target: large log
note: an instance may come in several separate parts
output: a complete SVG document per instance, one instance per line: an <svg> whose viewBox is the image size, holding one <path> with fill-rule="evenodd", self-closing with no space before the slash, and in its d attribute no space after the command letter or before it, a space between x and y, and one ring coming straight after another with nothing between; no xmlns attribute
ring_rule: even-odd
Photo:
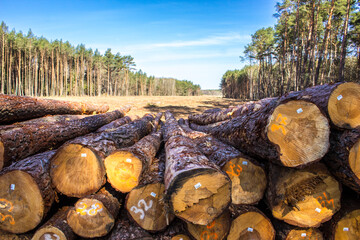
<svg viewBox="0 0 360 240"><path fill-rule="evenodd" d="M226 238L229 232L231 223L231 219L230 216L229 211L226 210L218 217L212 222L209 224L205 226L206 225L196 225L191 223L187 223L187 229L193 238L197 240L212 239L222 240Z"/></svg>
<svg viewBox="0 0 360 240"><path fill-rule="evenodd" d="M330 141L331 145L329 153L324 157L324 161L338 180L360 194L360 127L357 128L351 130L339 131L333 130L331 134Z"/></svg>
<svg viewBox="0 0 360 240"><path fill-rule="evenodd" d="M165 114L166 121L164 138L166 143L165 145L166 153L166 163L165 178L166 200L171 208L178 217L195 224L206 225L211 222L223 212L230 202L230 179L222 172L220 168L206 158L196 147L195 143L189 138L182 135L183 131L171 113L168 110Z"/></svg>
<svg viewBox="0 0 360 240"><path fill-rule="evenodd" d="M121 192L126 193L130 191L139 184L141 177L149 166L152 164L152 161L158 151L159 150L162 138L162 131L158 129L158 131L150 134L144 137L132 146L130 147L117 150L113 151L104 161L105 166L108 180L114 188Z"/></svg>
<svg viewBox="0 0 360 240"><path fill-rule="evenodd" d="M163 154L160 154L159 158L155 158L150 166L145 173L138 186L130 191L126 198L125 207L130 217L141 227L146 230L151 232L160 231L166 228L174 218L174 215L166 207L164 201L165 187L163 182L165 169L165 153L163 150Z"/></svg>
<svg viewBox="0 0 360 240"><path fill-rule="evenodd" d="M98 106L88 103L82 103L47 99L31 98L33 97L16 96L0 94L0 124L4 124L36 118L48 115L78 114L83 114L104 113L109 110L109 106L105 105Z"/></svg>
<svg viewBox="0 0 360 240"><path fill-rule="evenodd" d="M56 148L68 140L79 136L87 134L106 124L107 124L116 119L123 117L125 113L121 110L117 110L112 112L87 117L82 119L67 121L62 121L54 123L52 122L44 122L37 124L24 124L26 125L17 124L15 128L6 129L0 130L0 169L4 166L8 166L11 162L20 160L36 153Z"/></svg>
<svg viewBox="0 0 360 240"><path fill-rule="evenodd" d="M49 159L54 155L55 150L35 155L15 163L8 167L3 169L0 173L0 229L13 233L23 233L34 229L43 219L49 210L54 200L54 192L51 185L51 180L49 174Z"/></svg>
<svg viewBox="0 0 360 240"><path fill-rule="evenodd" d="M205 156L221 168L229 177L231 181L231 194L232 204L256 204L263 198L267 184L267 177L263 166L257 161L241 153L240 151L229 145L224 143L210 135L190 129L187 122L180 119L179 123L187 136L194 140L195 144Z"/></svg>
<svg viewBox="0 0 360 240"><path fill-rule="evenodd" d="M70 208L71 207L63 207L46 222L41 228L36 231L32 239L35 240L44 240L48 239L63 240L75 240L76 238L75 234L67 223L67 215Z"/></svg>
<svg viewBox="0 0 360 240"><path fill-rule="evenodd" d="M289 167L300 167L319 160L327 153L329 146L329 141L330 129L328 120L316 105L306 100L293 100L294 96L289 97L285 97L278 101L275 99L263 102L255 109L233 119L211 125L200 126L190 122L190 127L196 130L203 131L211 134L218 139L239 149L243 152L257 159L267 159L277 164Z"/></svg>
<svg viewBox="0 0 360 240"><path fill-rule="evenodd" d="M98 193L80 199L76 203L74 207L70 209L67 215L67 221L72 230L78 235L86 238L101 237L106 235L110 232L113 227L120 208L120 204L117 198L116 198L103 188Z"/></svg>
<svg viewBox="0 0 360 240"><path fill-rule="evenodd" d="M267 192L267 201L274 217L295 226L304 227L317 227L322 223L329 220L340 208L341 188L340 184L331 176L324 165L320 163L316 163L306 168L299 170L286 168L274 165L270 165L269 172L269 184Z"/></svg>
<svg viewBox="0 0 360 240"><path fill-rule="evenodd" d="M111 122L110 123L103 126L96 130L95 132L111 131L123 125L135 120L139 119L139 117L137 116L125 116L123 117L118 119Z"/></svg>
<svg viewBox="0 0 360 240"><path fill-rule="evenodd" d="M322 233L319 229L315 228L302 228L293 226L285 223L285 222L274 219L273 218L272 223L276 231L276 239L281 240L302 240L306 239L311 240L323 240L326 238L324 238Z"/></svg>
<svg viewBox="0 0 360 240"><path fill-rule="evenodd" d="M255 240L260 240L264 239L269 240L275 240L275 231L270 220L259 210L253 206L243 205L235 206L233 205L229 208L231 213L232 221L229 233L227 239L230 240L243 239L250 240L254 239Z"/></svg>
<svg viewBox="0 0 360 240"><path fill-rule="evenodd" d="M72 140L67 142L59 149L51 160L51 167L50 172L52 180L56 190L68 196L75 197L82 197L96 192L105 183L105 167L103 161L110 153L117 149L133 145L143 137L151 132L153 128L152 122L155 118L151 115L146 115L142 118L131 122L115 129L109 129L99 133L92 133Z"/></svg>

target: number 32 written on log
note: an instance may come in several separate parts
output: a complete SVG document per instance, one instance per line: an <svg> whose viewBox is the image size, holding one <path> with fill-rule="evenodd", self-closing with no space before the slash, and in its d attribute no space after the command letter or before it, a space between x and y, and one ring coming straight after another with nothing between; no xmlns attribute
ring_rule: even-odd
<svg viewBox="0 0 360 240"><path fill-rule="evenodd" d="M133 206L129 209L135 213L135 214L140 213L140 219L143 220L145 216L145 212L149 210L152 206L153 205L153 201L151 199L148 204L148 206L146 202L144 202L146 201L142 199L140 200L139 200L138 204L137 204L140 209L139 209L135 206ZM144 207L144 211L141 207L142 204Z"/></svg>

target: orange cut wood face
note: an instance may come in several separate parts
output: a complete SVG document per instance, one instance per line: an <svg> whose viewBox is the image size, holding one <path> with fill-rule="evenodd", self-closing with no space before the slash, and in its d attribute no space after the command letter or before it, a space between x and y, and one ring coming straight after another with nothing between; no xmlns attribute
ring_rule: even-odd
<svg viewBox="0 0 360 240"><path fill-rule="evenodd" d="M360 138L349 151L349 156L348 161L349 159L349 165L351 169L357 178L360 179Z"/></svg>
<svg viewBox="0 0 360 240"><path fill-rule="evenodd" d="M322 234L318 229L314 228L310 228L306 229L301 229L297 230L295 229L290 231L288 234L286 238L286 240L293 240L297 239L306 240L322 240L324 239Z"/></svg>
<svg viewBox="0 0 360 240"><path fill-rule="evenodd" d="M334 239L344 240L348 240L359 239L360 233L360 209L359 209L352 211L347 214L341 218L341 220L337 223L335 231L335 237Z"/></svg>

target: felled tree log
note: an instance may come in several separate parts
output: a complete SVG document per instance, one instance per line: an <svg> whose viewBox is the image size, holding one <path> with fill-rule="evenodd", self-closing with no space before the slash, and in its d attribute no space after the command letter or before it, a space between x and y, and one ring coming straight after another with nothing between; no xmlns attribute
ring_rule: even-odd
<svg viewBox="0 0 360 240"><path fill-rule="evenodd" d="M253 239L259 240L263 239L270 240L275 240L275 231L270 220L259 210L253 206L243 205L236 206L232 205L229 209L230 209L231 216L233 220L232 221L229 233L227 238L228 240L245 239Z"/></svg>
<svg viewBox="0 0 360 240"><path fill-rule="evenodd" d="M317 227L322 223L329 220L340 208L340 203L341 193L340 184L332 177L323 164L318 163L300 170L292 169L271 165L269 171L269 184L267 192L267 201L274 217L295 226L304 227Z"/></svg>
<svg viewBox="0 0 360 240"><path fill-rule="evenodd" d="M132 121L139 119L139 117L137 116L124 116L124 117L117 119L101 127L94 132L96 132L111 131L115 129Z"/></svg>
<svg viewBox="0 0 360 240"><path fill-rule="evenodd" d="M154 159L151 165L143 175L144 176L141 180L138 186L130 191L126 198L125 207L129 215L139 226L148 231L154 232L163 230L170 224L174 217L174 216L165 205L164 200L165 188L164 184L165 160L165 151L159 157Z"/></svg>
<svg viewBox="0 0 360 240"><path fill-rule="evenodd" d="M220 167L229 177L231 181L231 194L232 204L256 204L263 198L267 184L267 178L264 170L264 166L257 161L241 153L240 151L229 145L224 143L210 135L200 132L195 131L189 128L185 121L179 121L180 125L188 137L192 139L203 154L211 161Z"/></svg>
<svg viewBox="0 0 360 240"><path fill-rule="evenodd" d="M56 148L68 140L91 132L104 125L124 116L124 112L117 110L112 112L87 117L82 119L69 121L62 121L54 123L52 122L47 123L45 122L37 124L18 125L17 127L6 130L0 130L0 169L4 166L8 166L11 162L20 160L24 158L42 151Z"/></svg>
<svg viewBox="0 0 360 240"><path fill-rule="evenodd" d="M327 222L322 226L324 234L327 240L339 240L337 239L346 240L359 239L360 233L360 200L359 196L357 196L353 193L347 193L342 199L342 208L333 217L329 222Z"/></svg>
<svg viewBox="0 0 360 240"><path fill-rule="evenodd" d="M32 239L32 235L31 233L19 234L10 233L5 231L0 230L0 235L2 240L30 240Z"/></svg>
<svg viewBox="0 0 360 240"><path fill-rule="evenodd" d="M126 213L125 211L121 211L120 216L109 238L109 240L139 240L137 239L146 240L151 240L153 239L151 235L146 231L140 227L133 223L127 218Z"/></svg>
<svg viewBox="0 0 360 240"><path fill-rule="evenodd" d="M196 148L196 144L189 138L182 135L183 131L171 113L167 111L165 114L166 121L165 126L165 136L166 162L165 179L166 199L170 207L178 217L195 224L206 225L210 223L224 211L230 201L230 180L214 163L210 161Z"/></svg>
<svg viewBox="0 0 360 240"><path fill-rule="evenodd" d="M106 156L115 150L123 147L127 147L133 145L143 137L152 131L152 121L155 118L151 115L146 115L142 118L131 122L115 129L108 130L98 133L92 133L72 140L67 142L59 149L51 160L51 167L50 172L53 183L57 191L71 197L82 197L96 192L105 182L105 167L103 162Z"/></svg>
<svg viewBox="0 0 360 240"><path fill-rule="evenodd" d="M215 239L219 240L226 239L230 229L231 221L229 211L226 210L218 217L212 222L209 224L205 226L206 225L196 225L191 223L187 223L187 227L188 231L194 239L198 240L209 239Z"/></svg>
<svg viewBox="0 0 360 240"><path fill-rule="evenodd" d="M211 125L202 126L191 123L190 126L192 129L209 133L220 140L233 146L239 149L246 154L258 159L267 159L277 164L289 167L298 167L306 165L319 160L325 155L329 147L329 139L330 129L328 120L316 105L306 100L292 100L293 96L278 101L275 99L263 102L255 109L248 111L240 116L227 121L221 122Z"/></svg>
<svg viewBox="0 0 360 240"><path fill-rule="evenodd" d="M330 139L331 145L329 153L324 157L324 161L338 180L360 194L360 127L355 129L350 130L340 131L333 130Z"/></svg>
<svg viewBox="0 0 360 240"><path fill-rule="evenodd" d="M49 174L49 160L55 152L55 150L35 155L15 163L8 167L3 169L0 173L0 229L13 233L24 233L33 229L41 222L49 210L54 200L54 192L51 185L51 180Z"/></svg>
<svg viewBox="0 0 360 240"><path fill-rule="evenodd" d="M74 233L70 227L67 223L67 214L70 208L71 207L63 207L44 224L41 228L36 231L33 237L33 240L44 240L48 239L67 240L72 240L76 239L76 237Z"/></svg>
<svg viewBox="0 0 360 240"><path fill-rule="evenodd" d="M311 240L324 240L323 234L322 233L319 229L315 228L302 228L293 226L285 223L285 222L274 219L272 223L275 228L276 232L276 239L281 240L302 240L306 239Z"/></svg>
<svg viewBox="0 0 360 240"><path fill-rule="evenodd" d="M72 230L78 235L86 238L101 237L106 235L110 232L113 227L120 208L120 204L116 198L103 188L98 193L80 199L75 205L75 207L70 209L67 215L67 221Z"/></svg>
<svg viewBox="0 0 360 240"><path fill-rule="evenodd" d="M104 113L109 110L109 106L105 105L98 106L88 103L83 103L46 99L32 98L33 97L16 96L0 94L0 124L4 124L36 118L48 115L78 114L83 114Z"/></svg>
<svg viewBox="0 0 360 240"><path fill-rule="evenodd" d="M160 147L161 142L162 138L162 134L161 130L160 130L144 137L132 146L130 147L113 151L104 161L105 166L108 180L114 188L121 192L126 193L130 191L139 184L141 177L146 170L152 163L152 161Z"/></svg>

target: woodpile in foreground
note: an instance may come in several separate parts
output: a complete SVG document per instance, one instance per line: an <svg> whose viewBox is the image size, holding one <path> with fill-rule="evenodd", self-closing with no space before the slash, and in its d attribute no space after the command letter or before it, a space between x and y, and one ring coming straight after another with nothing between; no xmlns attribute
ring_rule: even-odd
<svg viewBox="0 0 360 240"><path fill-rule="evenodd" d="M3 168L0 172L0 239L70 240L79 239L141 239L178 240L197 239L201 240L222 239L288 240L293 239L331 240L360 239L360 90L360 85L353 83L337 83L332 85L317 86L298 92L292 92L279 97L265 99L223 109L210 109L201 114L191 115L186 119L176 119L171 112L130 117L125 115L131 109L126 106L116 111L85 117L74 115L48 116L34 119L41 108L51 108L51 114L78 114L79 112L63 112L64 106L75 106L71 103L51 104L51 100L43 102L29 98L1 97L13 101L0 106L2 123L13 123L0 126L0 161ZM10 118L23 113L29 113L26 118ZM16 106L17 113L9 113L9 106ZM14 123L20 119L28 121Z"/></svg>

